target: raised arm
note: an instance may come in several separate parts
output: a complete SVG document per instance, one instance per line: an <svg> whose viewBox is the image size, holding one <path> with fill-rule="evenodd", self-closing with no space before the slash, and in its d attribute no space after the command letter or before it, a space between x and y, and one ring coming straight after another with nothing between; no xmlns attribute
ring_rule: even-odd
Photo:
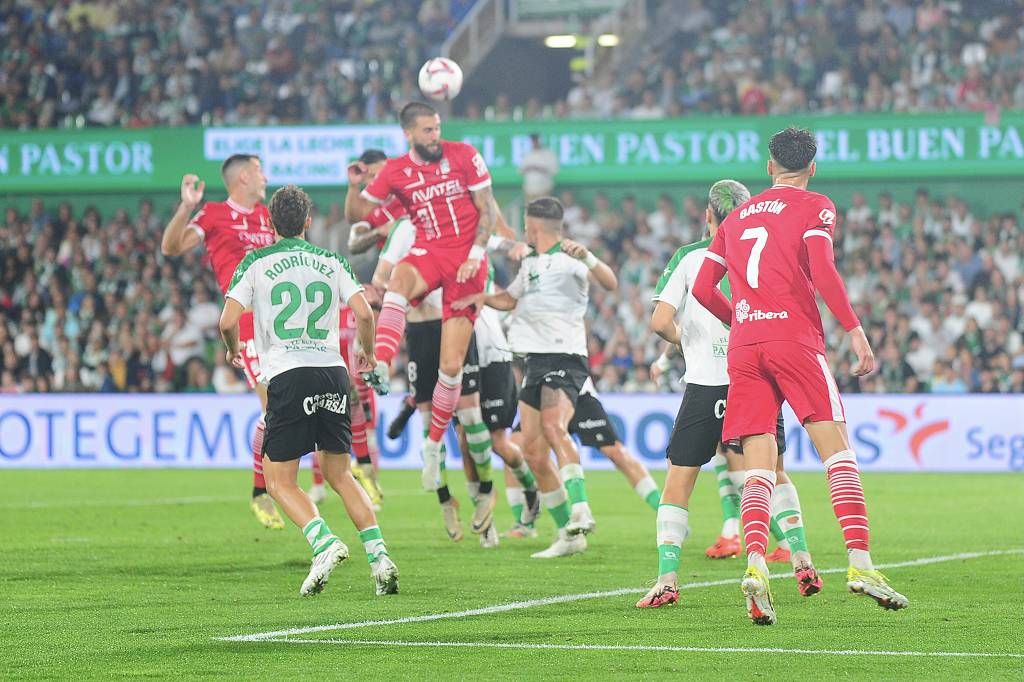
<svg viewBox="0 0 1024 682"><path fill-rule="evenodd" d="M602 261L581 244L567 239L561 241L562 249L566 254L583 262L589 270L590 278L603 288L609 291L617 289L618 284L616 275L609 266Z"/></svg>
<svg viewBox="0 0 1024 682"><path fill-rule="evenodd" d="M377 204L363 195L363 186L366 179L366 165L357 160L348 166L348 185L344 205L344 212L346 220L350 223L354 224L365 219Z"/></svg>
<svg viewBox="0 0 1024 682"><path fill-rule="evenodd" d="M181 200L172 218L165 227L161 242L161 253L166 256L176 256L191 250L200 244L202 240L200 234L193 229L188 229L189 222L193 213L202 200L206 183L193 174L187 174L183 176L181 187Z"/></svg>

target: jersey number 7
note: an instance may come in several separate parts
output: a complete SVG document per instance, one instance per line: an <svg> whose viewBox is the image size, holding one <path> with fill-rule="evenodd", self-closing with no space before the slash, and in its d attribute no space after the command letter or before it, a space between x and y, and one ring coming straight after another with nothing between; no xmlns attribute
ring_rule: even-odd
<svg viewBox="0 0 1024 682"><path fill-rule="evenodd" d="M746 277L749 286L753 289L759 288L759 267L761 256L768 239L768 233L765 227L759 226L760 227L746 228L739 239L744 240L755 240L754 244L747 262Z"/></svg>

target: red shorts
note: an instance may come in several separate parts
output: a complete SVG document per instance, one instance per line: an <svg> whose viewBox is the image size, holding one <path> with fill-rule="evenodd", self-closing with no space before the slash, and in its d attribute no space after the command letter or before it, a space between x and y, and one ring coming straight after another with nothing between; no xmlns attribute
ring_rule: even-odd
<svg viewBox="0 0 1024 682"><path fill-rule="evenodd" d="M824 421L845 422L845 413L837 387L824 355L809 347L792 341L772 341L733 348L728 351L728 371L730 380L722 439L726 441L753 435L776 433L776 423L781 405L784 400L788 402L801 423Z"/></svg>
<svg viewBox="0 0 1024 682"><path fill-rule="evenodd" d="M258 356L256 352L254 337L254 320L252 310L243 313L239 321L239 339L242 350L242 355L247 382L250 388L255 388L262 378Z"/></svg>
<svg viewBox="0 0 1024 682"><path fill-rule="evenodd" d="M468 258L469 246L464 249L438 248L432 249L417 243L401 261L410 264L416 269L427 284L427 294L439 287L443 288L442 321L457 317L465 317L474 323L478 312L474 306L456 311L451 309L451 304L459 299L484 292L488 271L488 262L486 256L481 260L479 268L475 277L463 283L458 283L456 278L458 269ZM416 306L423 297L409 302Z"/></svg>

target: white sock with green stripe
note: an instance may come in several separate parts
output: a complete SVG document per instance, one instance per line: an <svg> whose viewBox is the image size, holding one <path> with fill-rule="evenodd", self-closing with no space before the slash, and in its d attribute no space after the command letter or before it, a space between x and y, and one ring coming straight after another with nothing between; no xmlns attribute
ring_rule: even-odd
<svg viewBox="0 0 1024 682"><path fill-rule="evenodd" d="M358 531L358 535L364 546L367 556L368 561L371 565L383 556L388 556L388 552L379 527L375 525Z"/></svg>
<svg viewBox="0 0 1024 682"><path fill-rule="evenodd" d="M570 503L573 509L579 508L581 512L585 510L587 514L590 512L584 479L583 467L579 464L568 464L560 469L560 474L569 498Z"/></svg>
<svg viewBox="0 0 1024 682"><path fill-rule="evenodd" d="M522 517L522 513L525 508L526 502L524 489L515 487L506 487L506 498L514 518L514 521L517 525Z"/></svg>
<svg viewBox="0 0 1024 682"><path fill-rule="evenodd" d="M560 486L556 489L549 492L540 492L539 495L542 505L548 510L559 529L564 528L567 524L570 517L569 498L565 488Z"/></svg>
<svg viewBox="0 0 1024 682"><path fill-rule="evenodd" d="M679 566L682 545L689 533L688 518L688 509L667 503L662 503L658 506L656 523L659 560L659 575L662 582L675 582Z"/></svg>
<svg viewBox="0 0 1024 682"><path fill-rule="evenodd" d="M645 476L633 487L638 496L646 502L652 509L657 510L659 506L660 494L659 488L651 476Z"/></svg>
<svg viewBox="0 0 1024 682"><path fill-rule="evenodd" d="M723 518L723 525L720 535L724 537L734 537L739 535L740 515L740 494L728 469L728 462L725 456L716 453L711 461L717 479Z"/></svg>
<svg viewBox="0 0 1024 682"><path fill-rule="evenodd" d="M303 533L312 549L314 557L318 555L339 540L331 531L324 520L320 517L314 517L303 529Z"/></svg>
<svg viewBox="0 0 1024 682"><path fill-rule="evenodd" d="M792 483L780 483L775 486L771 500L771 514L792 553L792 560L795 566L810 562L810 557L803 522L801 507L796 488Z"/></svg>
<svg viewBox="0 0 1024 682"><path fill-rule="evenodd" d="M456 415L460 424L464 430L470 453L481 485L479 491L485 494L490 493L492 486L492 469L491 458L492 443L489 430L484 422L480 406L477 405L457 410Z"/></svg>
<svg viewBox="0 0 1024 682"><path fill-rule="evenodd" d="M467 481L466 484L468 493L471 500L475 502L480 492L480 482L476 481Z"/></svg>
<svg viewBox="0 0 1024 682"><path fill-rule="evenodd" d="M515 467L510 467L512 472L524 489L536 489L536 480L524 458L519 465Z"/></svg>

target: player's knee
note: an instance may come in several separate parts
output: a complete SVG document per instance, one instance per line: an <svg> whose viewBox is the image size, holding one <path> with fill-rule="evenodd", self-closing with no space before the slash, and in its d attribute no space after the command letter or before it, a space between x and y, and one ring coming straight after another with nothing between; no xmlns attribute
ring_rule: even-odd
<svg viewBox="0 0 1024 682"><path fill-rule="evenodd" d="M565 430L561 422L557 415L551 415L550 417L542 416L541 423L541 430L544 437L549 443L554 443L559 441L567 435Z"/></svg>
<svg viewBox="0 0 1024 682"><path fill-rule="evenodd" d="M461 376L463 361L459 359L441 358L439 366L440 373L451 377L457 377L461 382Z"/></svg>
<svg viewBox="0 0 1024 682"><path fill-rule="evenodd" d="M601 448L602 454L614 464L619 465L627 459L627 456L620 443L615 443L615 444Z"/></svg>

